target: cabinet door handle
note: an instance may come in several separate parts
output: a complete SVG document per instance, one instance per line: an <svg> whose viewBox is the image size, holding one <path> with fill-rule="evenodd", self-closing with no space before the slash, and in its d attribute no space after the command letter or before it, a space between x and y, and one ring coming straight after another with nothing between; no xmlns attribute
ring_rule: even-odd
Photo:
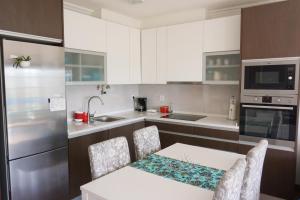
<svg viewBox="0 0 300 200"><path fill-rule="evenodd" d="M287 107L273 106L267 106L251 105L242 105L243 108L254 108L267 109L282 110L292 110L295 108L291 107Z"/></svg>

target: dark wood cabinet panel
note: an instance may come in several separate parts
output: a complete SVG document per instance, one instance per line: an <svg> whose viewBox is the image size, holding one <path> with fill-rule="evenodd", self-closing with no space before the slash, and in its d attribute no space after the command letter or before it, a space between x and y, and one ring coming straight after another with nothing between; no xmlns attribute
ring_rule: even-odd
<svg viewBox="0 0 300 200"><path fill-rule="evenodd" d="M135 161L135 152L134 148L133 137L134 125L126 125L128 126L124 126L116 128L109 130L109 139L116 138L114 137L119 137L123 136L126 137L128 144L130 153L131 161Z"/></svg>
<svg viewBox="0 0 300 200"><path fill-rule="evenodd" d="M133 133L134 131L145 127L145 126L144 122L140 122L138 123L137 123L129 125L116 128L109 130L109 139L117 137L121 137L122 136L126 137L129 147L131 159L132 162L136 161L135 151L133 139Z"/></svg>
<svg viewBox="0 0 300 200"><path fill-rule="evenodd" d="M209 137L222 139L238 141L239 139L239 132L226 131L222 130L211 129L198 127L195 127L193 133L194 134L196 135Z"/></svg>
<svg viewBox="0 0 300 200"><path fill-rule="evenodd" d="M190 134L174 131L168 132L168 130L175 130L169 127L174 125L165 123L163 126L159 123L152 122L152 123L147 122L145 126L153 125L157 125L160 131L160 136L162 148L165 148L172 145L176 143L181 143L215 149L234 152L240 153L246 155L253 146L244 145L238 144L238 133L232 132L224 132L219 130L199 128L200 127L194 127L193 132ZM279 197L288 199L293 197L294 190L295 176L296 158L294 152L284 151L273 149L268 149L264 165L261 187L261 191L266 194ZM213 138L226 139L227 141L223 141L215 140ZM201 138L197 136L204 136L208 138ZM183 126L180 130L186 130ZM212 139L209 139L210 136Z"/></svg>
<svg viewBox="0 0 300 200"><path fill-rule="evenodd" d="M271 58L300 56L300 11L300 0L290 0L281 2L246 8L242 9L242 19L241 42L241 51L242 59L248 59Z"/></svg>
<svg viewBox="0 0 300 200"><path fill-rule="evenodd" d="M80 195L80 186L91 181L91 177L88 153L88 146L108 139L122 136L126 137L128 142L132 161L135 161L135 156L133 140L133 132L146 126L157 125L160 131L160 137L162 148L165 148L176 143L180 143L233 152L237 152L245 155L253 146L238 144L237 141L235 132L224 132L220 130L208 129L203 128L162 123L150 122L141 122L116 128L106 131L76 138L69 140L69 149L70 199ZM265 161L261 186L261 191L266 194L284 198L291 198L294 194L294 185L295 179L296 157L294 152L283 151L272 149L268 149ZM221 141L212 138L225 139L227 141ZM198 137L200 136L205 136L205 138Z"/></svg>
<svg viewBox="0 0 300 200"><path fill-rule="evenodd" d="M182 133L188 133L193 134L193 132L194 128L191 126L186 126L174 124L166 123L162 123L156 122L146 121L146 125L147 127L150 126L154 125L157 126L159 130L169 131L173 132Z"/></svg>
<svg viewBox="0 0 300 200"><path fill-rule="evenodd" d="M116 137L125 136L128 142L132 160L133 162L135 159L133 140L133 131L143 128L145 124L144 121L137 123L133 124L116 128L109 130L80 137L69 140L69 185L70 197L71 199L80 195L80 186L86 184L92 180L91 175L89 158L88 153L88 148L90 145L98 143Z"/></svg>
<svg viewBox="0 0 300 200"><path fill-rule="evenodd" d="M294 152L285 151L273 149L268 149L266 155L264 164L262 180L261 185L261 192L270 195L280 197L286 199L293 199L294 187L295 187L296 155ZM246 154L253 146L244 145L240 144L239 147L239 153L247 155Z"/></svg>
<svg viewBox="0 0 300 200"><path fill-rule="evenodd" d="M103 131L105 132L101 132L88 135L72 139L69 140L69 187L70 197L71 199L81 194L80 190L80 186L89 182L92 180L91 175L89 159L88 152L88 147L93 144L104 141L108 139L108 131Z"/></svg>
<svg viewBox="0 0 300 200"><path fill-rule="evenodd" d="M63 0L0 0L0 29L5 30L29 34L60 39L63 39Z"/></svg>
<svg viewBox="0 0 300 200"><path fill-rule="evenodd" d="M187 126L164 123L153 122L147 121L146 126L156 125L160 132L160 136L162 136L161 140L163 148L171 145L177 142L182 143L216 149L228 151L237 152L238 148L237 142L239 138L239 133L237 132L225 131L221 130L204 128L200 127ZM215 139L224 139L228 141L219 141ZM201 138L197 136L205 137L206 138ZM178 134L183 134L182 136Z"/></svg>
<svg viewBox="0 0 300 200"><path fill-rule="evenodd" d="M133 126L135 132L136 129L137 130L141 129L145 127L145 121L141 121L143 122L140 122L133 124L134 128Z"/></svg>
<svg viewBox="0 0 300 200"><path fill-rule="evenodd" d="M238 150L238 144L236 143L225 142L213 140L204 139L200 138L197 138L195 141L192 137L191 140L193 140L193 145L198 146L209 148L225 151L234 152L236 153Z"/></svg>
<svg viewBox="0 0 300 200"><path fill-rule="evenodd" d="M169 134L160 132L159 134L160 138L161 146L162 149L166 148L176 143L183 143L184 139L184 137L177 136L173 134Z"/></svg>
<svg viewBox="0 0 300 200"><path fill-rule="evenodd" d="M194 136L188 136L171 134L160 131L160 137L162 148L165 148L172 145L176 143L180 143L197 146L208 148L216 149L225 151L236 152L238 151L238 144L236 143L225 142L213 140L206 139L193 137Z"/></svg>

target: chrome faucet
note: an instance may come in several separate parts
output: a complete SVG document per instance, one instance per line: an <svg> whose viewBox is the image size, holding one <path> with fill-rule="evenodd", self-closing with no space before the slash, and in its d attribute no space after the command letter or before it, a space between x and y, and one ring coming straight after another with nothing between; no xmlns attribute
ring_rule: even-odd
<svg viewBox="0 0 300 200"><path fill-rule="evenodd" d="M101 97L99 96L91 96L88 101L88 112L89 122L93 122L94 120L94 114L91 114L90 111L90 104L91 100L95 99L99 99L101 103L101 105L104 105L104 103Z"/></svg>

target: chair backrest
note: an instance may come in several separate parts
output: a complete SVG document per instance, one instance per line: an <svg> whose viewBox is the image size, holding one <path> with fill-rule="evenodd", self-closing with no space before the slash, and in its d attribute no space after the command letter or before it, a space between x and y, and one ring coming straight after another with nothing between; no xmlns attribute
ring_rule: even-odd
<svg viewBox="0 0 300 200"><path fill-rule="evenodd" d="M133 134L134 143L136 156L138 160L142 159L149 155L158 151L162 148L161 147L160 141L158 128L155 126L151 126L135 131Z"/></svg>
<svg viewBox="0 0 300 200"><path fill-rule="evenodd" d="M241 200L259 200L260 194L261 177L262 177L263 166L266 153L268 144L268 140L261 140L258 144L258 145L251 149L248 153L246 158L247 162L247 163L241 194Z"/></svg>
<svg viewBox="0 0 300 200"><path fill-rule="evenodd" d="M119 137L117 138L111 139L106 141L91 145L88 149L90 161L91 170L92 178L95 179L121 168L127 165L131 162L129 151L128 143L125 137Z"/></svg>
<svg viewBox="0 0 300 200"><path fill-rule="evenodd" d="M215 191L213 198L213 200L239 200L240 198L240 194L243 181L243 178L246 166L246 160L244 159L240 159L236 161L236 162L224 175L220 181Z"/></svg>

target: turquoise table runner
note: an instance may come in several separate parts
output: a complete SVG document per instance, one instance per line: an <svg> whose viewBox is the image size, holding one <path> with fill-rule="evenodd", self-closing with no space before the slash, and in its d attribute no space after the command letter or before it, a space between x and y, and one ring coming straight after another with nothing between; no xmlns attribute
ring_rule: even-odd
<svg viewBox="0 0 300 200"><path fill-rule="evenodd" d="M130 166L147 172L180 182L200 187L206 189L214 191L225 172L226 171L213 168L202 166L197 164L193 164L161 156L153 154L142 160L141 160L131 164Z"/></svg>

